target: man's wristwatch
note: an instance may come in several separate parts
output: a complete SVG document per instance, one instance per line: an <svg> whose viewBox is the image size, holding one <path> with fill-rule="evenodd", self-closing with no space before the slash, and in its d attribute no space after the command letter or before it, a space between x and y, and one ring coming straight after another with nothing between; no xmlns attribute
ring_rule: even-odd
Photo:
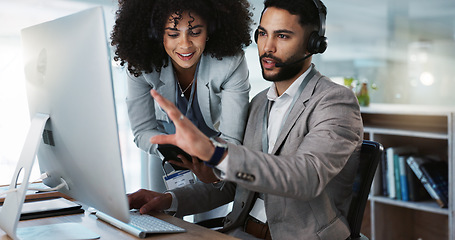
<svg viewBox="0 0 455 240"><path fill-rule="evenodd" d="M212 137L210 139L215 148L215 152L214 153L208 162L204 162L206 165L213 168L219 164L222 158L228 147L227 143L223 140L217 137L216 138Z"/></svg>

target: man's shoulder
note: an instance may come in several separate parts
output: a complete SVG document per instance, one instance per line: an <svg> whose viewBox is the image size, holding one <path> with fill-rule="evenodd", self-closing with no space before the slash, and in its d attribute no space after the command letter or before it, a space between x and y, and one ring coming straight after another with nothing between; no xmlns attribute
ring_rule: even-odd
<svg viewBox="0 0 455 240"><path fill-rule="evenodd" d="M335 92L347 93L349 95L353 94L353 91L348 88L345 86L335 82L330 79L329 77L322 75L320 79L318 81L315 87L316 88L315 91L318 92L324 92L328 91Z"/></svg>
<svg viewBox="0 0 455 240"><path fill-rule="evenodd" d="M257 94L253 97L250 103L252 104L250 105L258 105L260 103L264 103L266 101L267 97L267 93L269 89L270 88L267 88L263 90Z"/></svg>

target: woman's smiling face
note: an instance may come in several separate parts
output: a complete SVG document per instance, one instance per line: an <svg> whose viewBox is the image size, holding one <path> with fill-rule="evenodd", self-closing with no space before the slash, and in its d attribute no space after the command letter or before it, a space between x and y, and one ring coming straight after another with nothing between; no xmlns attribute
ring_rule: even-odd
<svg viewBox="0 0 455 240"><path fill-rule="evenodd" d="M207 39L207 27L205 21L196 14L187 11L180 14L175 13L170 16L165 28L163 39L163 43L165 50L170 57L174 66L177 70L181 70L195 68L205 48Z"/></svg>

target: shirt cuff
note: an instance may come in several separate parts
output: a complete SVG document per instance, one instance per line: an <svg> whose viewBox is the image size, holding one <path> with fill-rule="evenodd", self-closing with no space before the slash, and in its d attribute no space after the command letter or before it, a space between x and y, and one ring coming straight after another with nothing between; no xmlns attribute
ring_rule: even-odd
<svg viewBox="0 0 455 240"><path fill-rule="evenodd" d="M167 209L166 209L163 211L175 212L177 211L178 201L178 200L173 192L169 191L165 193L170 193L172 197L172 199L171 206Z"/></svg>
<svg viewBox="0 0 455 240"><path fill-rule="evenodd" d="M229 152L222 161L215 167L219 170L220 170L220 176L218 176L222 179L220 180L224 180L225 178L226 173L228 168L229 156Z"/></svg>

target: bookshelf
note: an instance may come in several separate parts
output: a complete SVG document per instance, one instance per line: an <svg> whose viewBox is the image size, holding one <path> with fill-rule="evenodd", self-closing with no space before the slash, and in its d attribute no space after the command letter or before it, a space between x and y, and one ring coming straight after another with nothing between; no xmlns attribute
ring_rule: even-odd
<svg viewBox="0 0 455 240"><path fill-rule="evenodd" d="M444 239L448 240L455 239L455 202L454 180L455 172L454 166L455 160L454 152L455 146L455 107L424 106L392 104L371 104L367 107L361 107L362 116L364 124L364 138L380 142L386 148L407 145L417 146L420 155L436 155L448 163L449 195L449 203L447 208L442 208L432 199L416 202L398 200L383 196L381 167L380 165L374 179L362 227L362 233L372 240L395 239Z"/></svg>

